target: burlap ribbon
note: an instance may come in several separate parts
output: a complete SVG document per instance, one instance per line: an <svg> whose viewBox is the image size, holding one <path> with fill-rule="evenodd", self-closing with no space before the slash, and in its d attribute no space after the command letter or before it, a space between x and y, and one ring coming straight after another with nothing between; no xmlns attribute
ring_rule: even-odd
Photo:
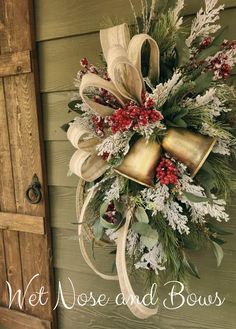
<svg viewBox="0 0 236 329"><path fill-rule="evenodd" d="M149 70L148 74L149 78L157 80L159 76L159 49L156 41L146 34L135 35L131 40L127 24L124 24L100 31L100 36L101 44L104 56L107 62L108 73L111 81L107 81L96 75L91 73L85 75L82 79L80 89L80 95L84 103L97 115L103 117L111 115L115 111L111 107L100 104L89 98L86 92L91 88L105 89L115 97L121 106L131 100L142 103L142 92L145 88L141 68L141 57L143 45L148 41L150 48ZM86 181L93 181L104 173L107 168L107 163L97 156L96 146L102 141L95 136L91 130L85 129L79 118L70 126L67 134L68 138L77 149L70 162L70 170ZM80 239L80 246L83 257L92 270L104 279L111 280L119 280L120 287L128 306L133 314L140 319L144 319L157 313L157 308L153 309L146 307L138 302L129 280L125 258L127 234L132 216L132 209L127 209L125 225L118 231L116 263L117 271L117 276L106 275L97 270L91 261L86 251L83 238ZM79 236L83 235L83 223L86 223L86 210L93 197L96 192L96 187L89 193L78 216L80 225L78 230Z"/></svg>
<svg viewBox="0 0 236 329"><path fill-rule="evenodd" d="M141 57L143 45L148 42L150 46L150 51L149 70L148 75L150 79L158 79L159 75L159 49L157 43L149 35L145 34L136 35L130 41L129 29L126 23L118 26L100 31L100 38L104 56L107 62L108 73L111 81L108 81L95 74L89 73L85 75L82 79L80 87L80 95L84 103L97 115L103 117L111 115L115 109L98 103L88 97L87 91L92 88L102 89L106 90L113 95L122 107L126 101L133 100L141 104L142 91L144 90L144 82L141 69ZM70 163L70 168L71 172L88 181L92 181L102 175L107 170L107 163L97 156L96 147L102 141L97 138L94 138L93 134L89 129L85 129L82 123L78 120L77 122L71 124L67 134L68 138L78 150L73 156Z"/></svg>

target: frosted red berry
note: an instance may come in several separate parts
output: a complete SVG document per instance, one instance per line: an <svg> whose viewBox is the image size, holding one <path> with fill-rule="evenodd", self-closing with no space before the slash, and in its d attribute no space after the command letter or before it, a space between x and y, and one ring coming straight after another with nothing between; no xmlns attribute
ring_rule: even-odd
<svg viewBox="0 0 236 329"><path fill-rule="evenodd" d="M156 176L159 180L161 184L166 185L171 185L169 184L176 185L178 184L178 170L175 164L169 159L163 157L160 162L157 168L156 172Z"/></svg>

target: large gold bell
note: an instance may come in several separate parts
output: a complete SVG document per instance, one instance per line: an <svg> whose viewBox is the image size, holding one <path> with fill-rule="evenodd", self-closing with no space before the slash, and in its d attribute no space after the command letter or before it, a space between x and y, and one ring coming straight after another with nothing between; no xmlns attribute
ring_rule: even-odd
<svg viewBox="0 0 236 329"><path fill-rule="evenodd" d="M160 158L160 154L161 146L156 142L152 141L148 141L142 136L132 147L128 153L125 157L121 165L114 170L125 177L137 182L142 185L149 187L153 187L153 181L157 165Z"/></svg>
<svg viewBox="0 0 236 329"><path fill-rule="evenodd" d="M165 151L169 153L174 159L178 160L184 164L188 167L191 173L192 177L194 177L200 169L206 160L208 156L212 150L216 142L216 139L192 132L186 129L180 128L170 128L167 132L166 136L164 137L162 145Z"/></svg>

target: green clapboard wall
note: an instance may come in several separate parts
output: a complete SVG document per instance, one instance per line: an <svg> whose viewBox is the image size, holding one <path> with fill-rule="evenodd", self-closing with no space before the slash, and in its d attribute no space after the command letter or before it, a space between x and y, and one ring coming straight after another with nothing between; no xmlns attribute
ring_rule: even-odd
<svg viewBox="0 0 236 329"><path fill-rule="evenodd" d="M87 56L95 65L99 60L99 53L100 49L98 32L104 16L119 17L129 22L132 22L132 14L127 0L35 0L35 9L40 67L41 88L44 120L44 136L47 154L47 166L50 197L51 219L54 247L54 263L56 282L60 280L64 288L65 296L68 301L72 298L68 277L73 281L77 293L94 291L97 295L103 293L112 298L106 307L76 307L71 310L66 310L62 306L58 308L59 329L88 329L92 328L101 329L121 328L132 329L229 329L236 328L236 249L235 236L230 236L225 247L225 257L220 268L216 268L216 263L211 251L194 253L193 257L200 270L201 280L191 279L191 291L204 296L218 291L220 295L226 297L226 302L220 307L193 307L185 306L177 310L168 310L161 307L158 315L142 322L131 315L127 308L115 305L114 298L119 291L118 283L101 280L88 268L81 256L76 236L75 213L75 196L77 181L77 176L67 177L68 165L71 156L74 150L67 140L65 135L60 128L62 124L73 118L73 114L67 114L67 104L74 92L73 79L79 69L79 59ZM232 39L236 38L236 0L225 0L226 9L222 16L222 25L229 25L228 37ZM109 250L96 249L95 254L99 268L108 272L112 269L113 256L109 254ZM185 15L191 15L196 12L202 1L194 0L186 0ZM227 227L236 233L236 225L234 215L236 211L236 198L229 207L232 219ZM168 291L161 288L161 300L167 295Z"/></svg>

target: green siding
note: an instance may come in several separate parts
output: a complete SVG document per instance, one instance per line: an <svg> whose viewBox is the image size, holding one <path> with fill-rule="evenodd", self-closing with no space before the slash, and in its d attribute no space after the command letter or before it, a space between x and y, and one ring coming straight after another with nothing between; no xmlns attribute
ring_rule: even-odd
<svg viewBox="0 0 236 329"><path fill-rule="evenodd" d="M54 249L54 264L56 279L62 282L68 301L73 297L68 282L68 276L73 280L77 293L93 291L97 294L104 293L112 299L107 307L77 307L72 310L58 309L59 329L101 329L121 328L170 329L235 329L236 317L236 264L235 260L236 252L235 236L229 236L228 242L225 246L225 257L221 267L217 268L211 251L195 253L193 257L200 270L201 280L191 279L191 290L201 295L214 294L217 290L220 295L226 297L226 301L222 307L184 307L175 311L169 311L161 307L158 315L145 321L141 321L133 317L126 307L117 307L114 303L114 299L120 288L117 283L102 280L93 273L84 262L79 250L75 221L75 192L78 179L74 176L67 178L68 164L69 160L74 151L60 127L64 122L71 119L73 114L67 114L67 103L74 91L73 80L79 68L79 61L81 57L86 56L95 63L98 61L100 48L98 34L102 18L109 15L113 17L119 16L130 21L132 17L127 0L35 0L38 48L40 58L40 71L42 99L44 122L44 136L46 148L51 220ZM223 25L229 24L228 38L234 39L235 35L236 0L224 0L227 8L223 15L222 20ZM95 248L95 252L98 268L110 272L114 256L108 254L110 249ZM236 212L236 197L229 207L232 219L227 227L236 233L236 224L234 216ZM187 6L185 10L186 16L194 13L199 5L199 0L186 0ZM161 299L167 296L167 289L161 289ZM139 0L133 1L139 4Z"/></svg>

